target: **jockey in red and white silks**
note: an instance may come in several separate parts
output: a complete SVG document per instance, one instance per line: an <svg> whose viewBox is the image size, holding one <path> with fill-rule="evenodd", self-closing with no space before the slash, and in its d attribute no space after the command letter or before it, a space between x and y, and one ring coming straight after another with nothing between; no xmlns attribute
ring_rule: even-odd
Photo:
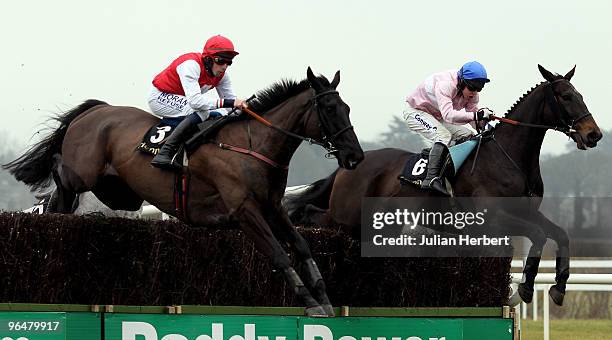
<svg viewBox="0 0 612 340"><path fill-rule="evenodd" d="M154 78L148 102L153 113L162 117L176 117L185 116L195 112L199 115L202 120L206 120L210 110L225 107L232 108L236 97L231 85L230 77L226 71L215 77L210 76L205 70L201 53L188 53L177 58L164 70ZM215 88L219 96L218 100L205 96L205 93Z"/></svg>
<svg viewBox="0 0 612 340"><path fill-rule="evenodd" d="M218 35L207 40L202 53L190 53L182 55L176 59L166 68L153 79L153 85L148 102L153 113L162 117L185 117L173 132L152 161L151 165L164 169L176 169L181 167L172 161L181 142L191 135L197 124L209 118L211 110L222 108L245 108L246 104L244 100L236 98L227 70L228 66L232 64L234 57L239 54L234 48L233 44L228 38ZM213 99L203 95L215 87L220 99Z"/></svg>
<svg viewBox="0 0 612 340"><path fill-rule="evenodd" d="M154 78L153 87L149 96L149 104L154 114L164 117L175 117L186 116L196 111L203 121L208 118L208 111L219 108L233 108L236 97L232 87L230 78L226 71L227 66L231 65L233 57L237 55L230 40L221 36L214 36L207 41L202 53L190 53L182 55L176 59L165 69ZM216 100L208 97L203 94L216 87L220 99ZM214 70L216 65L219 70Z"/></svg>

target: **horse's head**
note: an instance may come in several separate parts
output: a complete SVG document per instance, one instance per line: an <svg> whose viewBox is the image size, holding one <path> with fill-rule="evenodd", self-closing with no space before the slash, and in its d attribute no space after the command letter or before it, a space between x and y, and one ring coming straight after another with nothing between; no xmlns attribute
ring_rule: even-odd
<svg viewBox="0 0 612 340"><path fill-rule="evenodd" d="M357 137L354 132L349 116L350 108L341 98L336 90L340 80L340 71L336 72L335 76L331 83L324 77L316 77L309 66L307 73L307 78L311 86L315 92L313 109L315 114L311 114L310 122L308 123L313 131L317 134L316 138L323 140L329 150L337 157L339 166L348 169L353 169L364 159L364 154Z"/></svg>
<svg viewBox="0 0 612 340"><path fill-rule="evenodd" d="M602 133L583 100L582 96L570 82L575 71L575 67L564 76L556 75L550 72L540 65L538 65L541 74L549 83L544 85L549 88L547 95L547 104L549 108L546 112L546 120L552 122L553 125L565 127L569 129L568 134L575 142L578 149L584 150L588 147L595 147L597 143L602 137Z"/></svg>

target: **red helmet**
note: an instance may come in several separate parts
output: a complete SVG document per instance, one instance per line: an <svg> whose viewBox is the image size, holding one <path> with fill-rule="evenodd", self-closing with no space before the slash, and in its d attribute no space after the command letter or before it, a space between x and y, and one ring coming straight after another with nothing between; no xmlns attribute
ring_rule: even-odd
<svg viewBox="0 0 612 340"><path fill-rule="evenodd" d="M219 53L226 54L230 55L231 57L240 54L234 50L234 46L232 42L227 38L220 35L216 35L208 39L205 44L203 51L203 56L211 56Z"/></svg>

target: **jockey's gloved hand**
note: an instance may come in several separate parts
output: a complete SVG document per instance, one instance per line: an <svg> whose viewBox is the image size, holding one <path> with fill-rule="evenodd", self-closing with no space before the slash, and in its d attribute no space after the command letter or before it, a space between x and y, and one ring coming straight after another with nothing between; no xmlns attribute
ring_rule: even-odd
<svg viewBox="0 0 612 340"><path fill-rule="evenodd" d="M488 108L480 108L476 113L476 120L479 121L490 121L492 116L494 115L494 112Z"/></svg>
<svg viewBox="0 0 612 340"><path fill-rule="evenodd" d="M248 100L240 99L241 98L236 98L234 102L234 107L240 110L243 109L248 108Z"/></svg>

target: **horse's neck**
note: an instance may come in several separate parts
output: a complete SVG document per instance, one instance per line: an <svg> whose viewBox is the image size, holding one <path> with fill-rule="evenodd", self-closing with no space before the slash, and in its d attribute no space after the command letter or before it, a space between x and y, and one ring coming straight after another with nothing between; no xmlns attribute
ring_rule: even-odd
<svg viewBox="0 0 612 340"><path fill-rule="evenodd" d="M252 141L254 150L260 151L270 158L281 164L288 164L293 155L302 141L253 120L249 121L253 132L253 137ZM263 117L275 126L299 135L304 135L305 119L311 108L310 101L312 95L311 90L307 90L289 99L263 115Z"/></svg>
<svg viewBox="0 0 612 340"><path fill-rule="evenodd" d="M539 128L516 126L505 123L500 123L495 132L495 138L526 175L539 168L539 159L541 147L547 130ZM521 122L535 124L542 124L541 119L543 112L545 98L542 86L534 90L518 104L516 105L506 117Z"/></svg>

